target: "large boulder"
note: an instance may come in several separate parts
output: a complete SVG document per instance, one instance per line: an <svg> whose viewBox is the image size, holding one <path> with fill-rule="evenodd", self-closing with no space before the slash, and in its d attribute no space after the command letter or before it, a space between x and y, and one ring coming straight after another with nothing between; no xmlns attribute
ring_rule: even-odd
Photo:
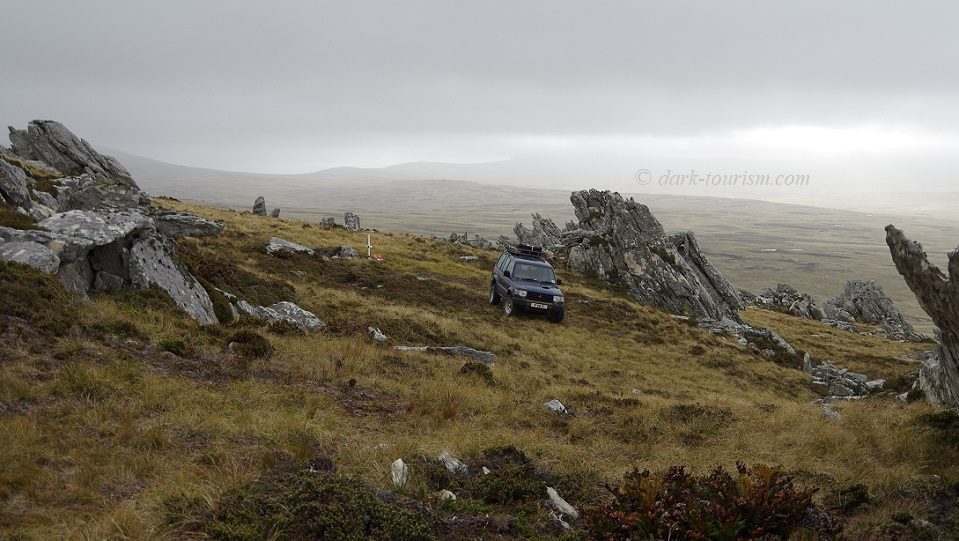
<svg viewBox="0 0 959 541"><path fill-rule="evenodd" d="M115 159L101 154L94 150L90 144L79 138L58 122L46 120L36 120L29 123L26 130L19 130L9 127L13 153L26 159L40 161L68 175L88 174L99 179L122 180L133 183L133 179L129 172Z"/></svg>
<svg viewBox="0 0 959 541"><path fill-rule="evenodd" d="M253 211L254 215L262 216L266 216L267 214L265 198L262 196L258 196L254 202Z"/></svg>
<svg viewBox="0 0 959 541"><path fill-rule="evenodd" d="M344 217L344 228L349 231L360 231L361 229L360 220L359 216L351 212L345 212Z"/></svg>
<svg viewBox="0 0 959 541"><path fill-rule="evenodd" d="M229 301L240 311L271 324L284 323L292 325L307 333L313 333L325 330L327 326L314 314L291 302L283 301L276 303L268 307L260 306L254 306L245 301L232 296L228 296Z"/></svg>
<svg viewBox="0 0 959 541"><path fill-rule="evenodd" d="M792 315L803 319L820 320L824 319L824 314L811 296L799 292L787 284L779 284L764 290L754 299L753 303L757 305Z"/></svg>
<svg viewBox="0 0 959 541"><path fill-rule="evenodd" d="M926 254L920 244L907 238L901 230L889 224L886 228L886 241L897 269L917 298L920 305L938 327L938 356L925 362L920 372L920 386L924 391L929 401L954 407L959 406L959 248L948 254L948 275L944 274L937 266L929 262Z"/></svg>
<svg viewBox="0 0 959 541"><path fill-rule="evenodd" d="M602 279L625 286L629 295L638 301L660 307L672 313L720 320L727 318L739 321L738 310L743 307L738 291L705 258L692 234L686 233L668 237L660 223L645 206L614 192L593 190L573 192L571 199L579 223L576 230L565 232L563 236L566 247L567 266L573 270L593 274Z"/></svg>

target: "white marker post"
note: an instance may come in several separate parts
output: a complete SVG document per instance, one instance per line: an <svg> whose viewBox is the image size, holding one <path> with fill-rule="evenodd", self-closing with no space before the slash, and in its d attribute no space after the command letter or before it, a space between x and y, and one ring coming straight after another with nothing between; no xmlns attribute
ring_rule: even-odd
<svg viewBox="0 0 959 541"><path fill-rule="evenodd" d="M371 258L372 254L371 250L372 250L371 238L371 234L368 234L368 241L367 245L368 251L368 259Z"/></svg>

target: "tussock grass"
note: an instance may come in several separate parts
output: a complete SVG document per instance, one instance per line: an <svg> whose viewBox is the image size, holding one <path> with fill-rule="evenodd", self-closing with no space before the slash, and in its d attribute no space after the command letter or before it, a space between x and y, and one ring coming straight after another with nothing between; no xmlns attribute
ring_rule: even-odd
<svg viewBox="0 0 959 541"><path fill-rule="evenodd" d="M70 316L79 330L72 336L64 329L46 342L27 338L0 358L0 398L9 411L0 415L0 498L0 531L5 537L86 539L181 538L200 528L218 505L280 465L328 455L343 473L374 489L389 489L389 464L399 457L411 463L410 497L434 505L416 457L433 457L446 450L459 457L480 457L485 450L514 446L542 470L564 479L581 479L583 490L570 490L573 505L589 504L599 483L616 481L633 468L660 470L679 464L700 475L720 465L731 469L737 461L778 465L804 485L822 488L819 498L840 487L862 482L876 501L852 525L865 533L904 505L903 487L932 491L940 482L959 480L959 451L920 419L937 411L930 406L883 397L835 405L843 419L824 421L808 376L756 356L734 342L703 333L661 312L633 302L606 285L560 270L570 309L562 326L529 316L507 319L486 303L488 271L498 254L400 234L373 233L375 249L387 262L270 257L263 250L271 235L315 247L364 246L367 235L164 200L163 205L226 221L223 235L184 243L192 265L206 265L204 280L253 302L293 300L328 323L334 331L316 335L277 334L249 319L202 329L151 292L93 297ZM920 366L907 357L917 346L861 337L769 312L748 311L747 319L772 327L815 357L878 377L895 377ZM392 350L393 345L466 345L498 354L490 376L460 373L466 359ZM268 341L272 355L243 354L227 348L240 335L263 347L255 335ZM379 345L365 337L368 325L383 329L390 341ZM556 415L543 406L550 399L560 399L572 413ZM479 263L459 260L466 254L479 256Z"/></svg>

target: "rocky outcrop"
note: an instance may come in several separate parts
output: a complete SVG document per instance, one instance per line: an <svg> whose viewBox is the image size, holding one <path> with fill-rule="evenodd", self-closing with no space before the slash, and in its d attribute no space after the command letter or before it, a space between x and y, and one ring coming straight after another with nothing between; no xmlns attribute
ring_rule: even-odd
<svg viewBox="0 0 959 541"><path fill-rule="evenodd" d="M222 229L222 224L187 214L159 211L148 206L149 198L116 160L98 153L86 142L75 136L59 123L48 121L34 121L24 130L10 129L13 150L0 148L0 175L4 200L17 199L38 221L39 230L20 230L0 226L0 260L21 262L58 276L66 288L80 294L128 287L143 288L154 285L167 292L185 312L202 324L217 323L208 293L179 261L174 237L217 235Z"/></svg>
<svg viewBox="0 0 959 541"><path fill-rule="evenodd" d="M265 198L262 196L258 196L254 202L253 211L252 211L254 215L262 216L266 216L267 214Z"/></svg>
<svg viewBox="0 0 959 541"><path fill-rule="evenodd" d="M517 223L514 227L513 231L519 243L533 246L537 246L552 251L562 247L563 243L563 232L550 218L545 218L538 213L532 213L532 229L527 229L525 225L521 223Z"/></svg>
<svg viewBox="0 0 959 541"><path fill-rule="evenodd" d="M479 248L486 248L484 249L494 248L494 243L475 233L471 239L467 231L462 234L453 233L448 237L448 241L453 244L467 245Z"/></svg>
<svg viewBox="0 0 959 541"><path fill-rule="evenodd" d="M853 372L826 362L815 366L807 355L804 361L803 371L813 376L813 385L820 388L825 395L827 400L834 399L848 399L859 398L882 389L886 381L881 379L872 380L864 374Z"/></svg>
<svg viewBox="0 0 959 541"><path fill-rule="evenodd" d="M282 211L278 208L276 208L271 211L270 216L273 218L279 218Z"/></svg>
<svg viewBox="0 0 959 541"><path fill-rule="evenodd" d="M938 356L925 362L920 372L920 386L930 402L959 407L959 248L948 254L948 275L944 274L937 266L929 262L926 254L920 244L907 238L901 230L889 225L886 229L886 241L897 269L917 298L920 305L938 327Z"/></svg>
<svg viewBox="0 0 959 541"><path fill-rule="evenodd" d="M573 270L593 274L605 280L625 286L629 295L638 301L660 307L672 313L720 320L724 318L739 320L738 312L743 306L737 290L710 264L699 248L692 233L685 233L668 237L660 224L646 206L608 191L591 190L575 192L570 196L579 222L577 230L563 233L568 268Z"/></svg>
<svg viewBox="0 0 959 541"><path fill-rule="evenodd" d="M728 336L735 339L742 345L752 348L756 353L781 364L798 369L802 367L803 355L794 348L774 331L764 328L751 326L729 318L719 320L704 318L697 321L699 327L713 334Z"/></svg>
<svg viewBox="0 0 959 541"><path fill-rule="evenodd" d="M792 315L803 319L820 320L824 319L824 314L811 296L799 292L787 284L778 284L777 286L768 288L762 291L752 302L756 305Z"/></svg>
<svg viewBox="0 0 959 541"><path fill-rule="evenodd" d="M841 294L825 303L824 308L826 322L834 326L841 327L840 323L852 324L861 323L879 325L879 331L894 340L924 341L928 338L916 332L893 302L884 292L879 284L874 281L853 280L846 283Z"/></svg>
<svg viewBox="0 0 959 541"><path fill-rule="evenodd" d="M360 220L359 216L351 212L345 212L344 217L344 228L349 231L360 231L361 229Z"/></svg>
<svg viewBox="0 0 959 541"><path fill-rule="evenodd" d="M90 175L96 179L127 181L135 186L132 176L116 159L101 154L94 150L90 144L79 138L58 122L46 120L36 120L29 123L26 130L19 130L9 127L13 153L25 159L39 161L67 175Z"/></svg>

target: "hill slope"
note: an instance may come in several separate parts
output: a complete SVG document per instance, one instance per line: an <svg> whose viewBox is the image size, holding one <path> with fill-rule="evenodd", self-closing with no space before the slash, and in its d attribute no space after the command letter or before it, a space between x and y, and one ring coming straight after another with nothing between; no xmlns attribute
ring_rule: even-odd
<svg viewBox="0 0 959 541"><path fill-rule="evenodd" d="M844 520L850 539L874 538L887 530L949 535L954 513L945 495L959 478L959 450L925 419L935 410L920 403L903 404L893 396L918 366L915 346L861 336L767 312L749 311L747 320L770 326L823 360L890 380L889 393L833 406L843 418L824 420L809 376L758 356L733 341L717 338L661 312L632 302L618 291L578 275L561 272L569 304L567 322L557 326L533 317L506 318L486 303L487 274L497 254L410 235L376 234L375 250L385 261L268 256L263 249L272 235L315 247L364 246L367 234L163 200L157 204L226 221L226 230L219 236L181 242L180 252L203 281L260 305L289 299L318 315L331 331L308 336L248 320L201 328L151 290L97 296L89 300L65 299L50 284L14 265L5 265L0 281L6 300L2 313L1 431L0 528L1 536L83 538L253 538L260 533L242 529L260 496L288 477L275 473L334 468L350 483L334 490L393 490L381 503L350 495L364 510L415 531L422 525L407 514L429 518L430 530L441 538L553 538L563 532L549 514L542 488L548 483L581 511L604 501L601 482L614 482L634 467L658 470L682 464L698 474L739 461L777 465L803 485L821 489L816 501ZM490 373L464 363L466 359L394 350L393 345L465 345L497 354ZM468 482L447 475L433 458L445 451L477 468L487 464L494 473ZM392 489L389 465L400 457L410 466L407 487ZM865 489L873 499L870 506L849 505L848 497ZM368 326L380 328L389 339L382 345L367 338ZM437 495L441 485L460 493L457 501L444 503ZM543 404L557 398L569 409L567 414L551 412ZM914 516L904 526L889 518L898 511ZM573 521L572 539L580 535L584 524Z"/></svg>

